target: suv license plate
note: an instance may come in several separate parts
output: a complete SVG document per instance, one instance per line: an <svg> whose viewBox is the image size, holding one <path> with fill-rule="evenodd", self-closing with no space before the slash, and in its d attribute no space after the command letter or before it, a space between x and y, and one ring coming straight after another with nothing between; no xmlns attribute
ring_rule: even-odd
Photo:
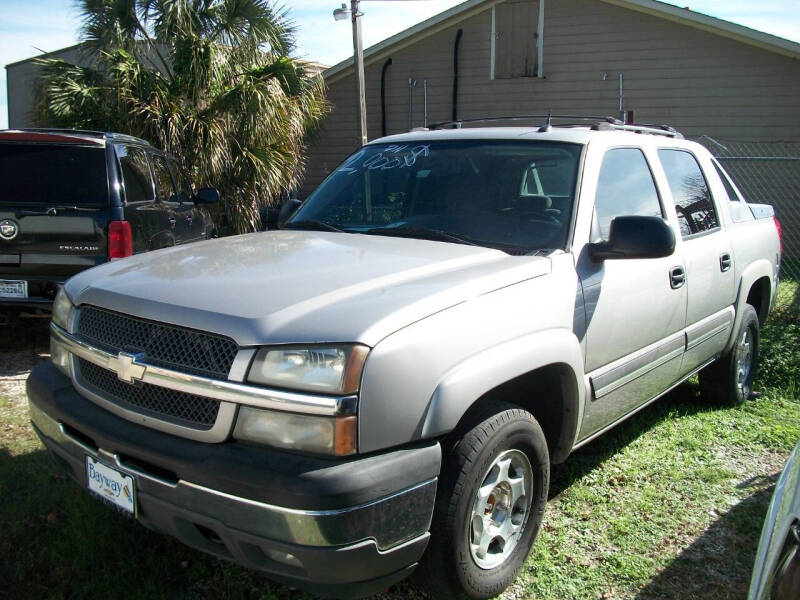
<svg viewBox="0 0 800 600"><path fill-rule="evenodd" d="M89 491L118 508L124 513L130 516L135 516L135 483L133 478L96 460L90 456L86 456L87 484Z"/></svg>
<svg viewBox="0 0 800 600"><path fill-rule="evenodd" d="M19 298L24 299L28 297L27 281L0 280L0 298Z"/></svg>

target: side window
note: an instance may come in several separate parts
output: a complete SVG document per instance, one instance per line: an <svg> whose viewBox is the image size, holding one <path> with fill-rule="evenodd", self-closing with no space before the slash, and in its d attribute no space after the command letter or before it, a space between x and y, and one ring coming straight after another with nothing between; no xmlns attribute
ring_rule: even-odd
<svg viewBox="0 0 800 600"><path fill-rule="evenodd" d="M733 187L727 175L720 167L715 161L711 161L715 169L721 180L727 195L727 199L732 202L739 202L742 200Z"/></svg>
<svg viewBox="0 0 800 600"><path fill-rule="evenodd" d="M175 182L178 189L179 199L180 202L184 202L191 201L194 195L191 183L174 159L170 158L169 163L173 176Z"/></svg>
<svg viewBox="0 0 800 600"><path fill-rule="evenodd" d="M682 150L662 149L658 151L676 206L681 232L683 238L700 233L712 230L719 227L718 218L706 180L697 161L691 153Z"/></svg>
<svg viewBox="0 0 800 600"><path fill-rule="evenodd" d="M177 201L175 192L167 164L166 160L163 156L152 154L151 157L156 187L156 196L159 201Z"/></svg>
<svg viewBox="0 0 800 600"><path fill-rule="evenodd" d="M609 150L604 156L599 175L595 203L595 223L592 238L607 241L611 222L616 216L653 216L664 217L652 174L642 151L635 148L618 148Z"/></svg>
<svg viewBox="0 0 800 600"><path fill-rule="evenodd" d="M142 149L129 146L115 146L121 168L126 202L133 202L152 201L154 197L153 192L153 184L146 155Z"/></svg>

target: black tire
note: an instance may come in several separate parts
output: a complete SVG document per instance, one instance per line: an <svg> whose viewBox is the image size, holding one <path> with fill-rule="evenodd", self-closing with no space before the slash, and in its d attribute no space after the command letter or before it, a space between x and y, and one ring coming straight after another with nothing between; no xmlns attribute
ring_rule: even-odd
<svg viewBox="0 0 800 600"><path fill-rule="evenodd" d="M735 342L730 351L702 370L699 374L701 394L704 399L721 405L734 406L740 405L748 399L752 390L752 383L758 365L760 334L760 327L757 313L753 306L747 304L744 309L742 319L736 334ZM740 379L740 356L744 359L748 366L746 374ZM743 339L747 337L750 350L748 357L743 351Z"/></svg>
<svg viewBox="0 0 800 600"><path fill-rule="evenodd" d="M431 538L427 551L414 575L415 582L429 593L433 599L487 599L498 595L513 582L523 564L538 533L546 504L549 485L549 454L545 437L540 426L530 413L508 403L496 401L484 415L479 423L468 430L445 459L439 484L431 529ZM474 507L477 502L478 488L488 479L498 460L503 463L510 455L524 467L523 453L527 458L532 481L524 487L531 498L530 506L521 517L516 508L527 503L527 497L505 512L509 521L513 512L523 528L511 536L506 557L494 568L481 568L470 545ZM503 506L503 500L496 502L493 492L487 505ZM520 477L514 466L509 466L509 471ZM491 519L495 512L481 509ZM501 554L493 554L494 560Z"/></svg>

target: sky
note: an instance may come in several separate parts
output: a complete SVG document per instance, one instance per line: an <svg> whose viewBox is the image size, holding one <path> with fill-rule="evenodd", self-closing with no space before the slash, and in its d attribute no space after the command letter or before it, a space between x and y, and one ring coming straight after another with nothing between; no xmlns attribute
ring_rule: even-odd
<svg viewBox="0 0 800 600"><path fill-rule="evenodd" d="M0 0L0 66L75 44L79 41L80 14L71 0ZM352 35L349 21L335 22L331 13L343 0L284 0L281 4L288 9L297 29L297 55L303 58L333 65L352 55ZM800 42L800 1L792 0L683 0L668 2L680 6L689 5L692 10L730 21L795 41ZM364 46L368 47L421 21L460 3L463 0L420 0L386 1L364 0L361 8L364 15L362 23ZM0 129L8 126L7 113L6 70L0 67Z"/></svg>

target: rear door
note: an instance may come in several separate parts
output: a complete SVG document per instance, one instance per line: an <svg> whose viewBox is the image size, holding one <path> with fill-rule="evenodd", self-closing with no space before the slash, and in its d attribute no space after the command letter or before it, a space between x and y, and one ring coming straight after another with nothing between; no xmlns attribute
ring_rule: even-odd
<svg viewBox="0 0 800 600"><path fill-rule="evenodd" d="M731 239L723 228L705 176L695 156L688 150L677 148L662 148L657 151L676 207L682 241L681 248L685 262L688 297L686 324L686 351L681 368L681 375L687 374L712 358L723 349L729 337L734 318L733 304L736 293Z"/></svg>
<svg viewBox="0 0 800 600"><path fill-rule="evenodd" d="M23 281L27 298L53 299L55 284L78 272L107 260L107 227L111 214L105 145L103 141L66 136L33 134L20 135L13 141L8 141L8 136L0 135L0 280Z"/></svg>

